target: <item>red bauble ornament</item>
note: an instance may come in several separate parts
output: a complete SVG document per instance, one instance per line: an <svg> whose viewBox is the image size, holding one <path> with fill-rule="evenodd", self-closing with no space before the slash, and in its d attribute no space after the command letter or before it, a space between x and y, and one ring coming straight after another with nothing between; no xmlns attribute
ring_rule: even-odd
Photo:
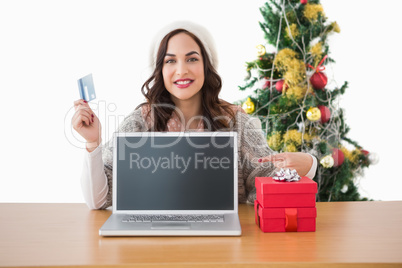
<svg viewBox="0 0 402 268"><path fill-rule="evenodd" d="M270 84L270 80L266 80L266 81L263 86L262 89L265 89L270 88L271 82Z"/></svg>
<svg viewBox="0 0 402 268"><path fill-rule="evenodd" d="M310 77L310 81L314 89L319 90L324 89L327 84L328 79L327 78L325 74L321 72L316 72Z"/></svg>
<svg viewBox="0 0 402 268"><path fill-rule="evenodd" d="M279 80L275 85L276 88L278 92L282 92L283 90L284 84L284 80ZM286 84L285 87L286 90L288 88Z"/></svg>
<svg viewBox="0 0 402 268"><path fill-rule="evenodd" d="M330 120L331 114L331 113L328 107L321 105L318 106L318 107L321 113L321 123L326 123Z"/></svg>
<svg viewBox="0 0 402 268"><path fill-rule="evenodd" d="M307 4L308 0L300 0L300 3L304 5Z"/></svg>
<svg viewBox="0 0 402 268"><path fill-rule="evenodd" d="M369 151L365 150L360 150L366 157L369 153Z"/></svg>
<svg viewBox="0 0 402 268"><path fill-rule="evenodd" d="M332 156L334 160L334 165L332 166L336 167L341 166L344 161L344 156L343 152L339 149L337 148L333 148L332 152Z"/></svg>

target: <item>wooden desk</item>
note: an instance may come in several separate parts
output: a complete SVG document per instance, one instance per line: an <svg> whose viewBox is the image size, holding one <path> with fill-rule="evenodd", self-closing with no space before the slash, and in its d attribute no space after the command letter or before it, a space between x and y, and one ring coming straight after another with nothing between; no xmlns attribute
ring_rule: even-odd
<svg viewBox="0 0 402 268"><path fill-rule="evenodd" d="M241 237L136 237L106 238L98 236L98 230L108 217L112 211L91 211L83 204L0 204L0 266L90 266L94 267L109 266L163 267L167 266L180 267L198 267L208 265L223 267L281 267L285 266L304 267L336 267L340 266L359 267L402 267L402 202L366 202L318 203L317 231L309 233L262 233L255 224L253 206L241 205L239 210L243 234Z"/></svg>

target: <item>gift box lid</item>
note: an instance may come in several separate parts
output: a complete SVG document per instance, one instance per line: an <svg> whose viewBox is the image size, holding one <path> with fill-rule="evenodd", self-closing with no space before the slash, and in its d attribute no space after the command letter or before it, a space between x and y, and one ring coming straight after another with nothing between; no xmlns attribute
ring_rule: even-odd
<svg viewBox="0 0 402 268"><path fill-rule="evenodd" d="M262 195L269 194L276 194L299 193L317 193L317 183L309 178L307 177L303 177L298 181L289 182L285 181L279 181L275 180L271 177L256 177L255 182L257 193L259 190Z"/></svg>

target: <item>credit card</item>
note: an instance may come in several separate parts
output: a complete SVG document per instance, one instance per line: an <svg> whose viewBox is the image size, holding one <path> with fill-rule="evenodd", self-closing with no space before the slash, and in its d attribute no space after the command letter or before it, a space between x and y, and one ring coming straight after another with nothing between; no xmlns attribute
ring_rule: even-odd
<svg viewBox="0 0 402 268"><path fill-rule="evenodd" d="M96 98L96 97L93 80L92 75L93 74L90 74L86 76L79 79L78 82L79 91L81 99L83 99L88 102Z"/></svg>

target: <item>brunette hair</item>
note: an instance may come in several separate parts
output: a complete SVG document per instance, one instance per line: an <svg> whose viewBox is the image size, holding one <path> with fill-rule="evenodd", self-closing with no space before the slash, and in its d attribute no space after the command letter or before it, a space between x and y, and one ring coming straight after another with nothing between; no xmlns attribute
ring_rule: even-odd
<svg viewBox="0 0 402 268"><path fill-rule="evenodd" d="M235 123L235 116L230 103L219 99L218 96L222 87L222 82L221 78L213 67L207 54L205 48L199 38L190 32L184 29L176 29L167 34L160 43L156 58L155 68L151 76L143 85L141 90L147 101L138 106L149 105L150 110L146 116L153 116L152 120L153 124L149 131L167 131L167 123L176 107L170 97L170 93L165 89L162 71L164 60L167 50L169 39L180 33L184 33L190 36L197 43L200 48L204 65L204 83L201 89L202 95L202 109L204 124L204 128L213 131L230 129Z"/></svg>

